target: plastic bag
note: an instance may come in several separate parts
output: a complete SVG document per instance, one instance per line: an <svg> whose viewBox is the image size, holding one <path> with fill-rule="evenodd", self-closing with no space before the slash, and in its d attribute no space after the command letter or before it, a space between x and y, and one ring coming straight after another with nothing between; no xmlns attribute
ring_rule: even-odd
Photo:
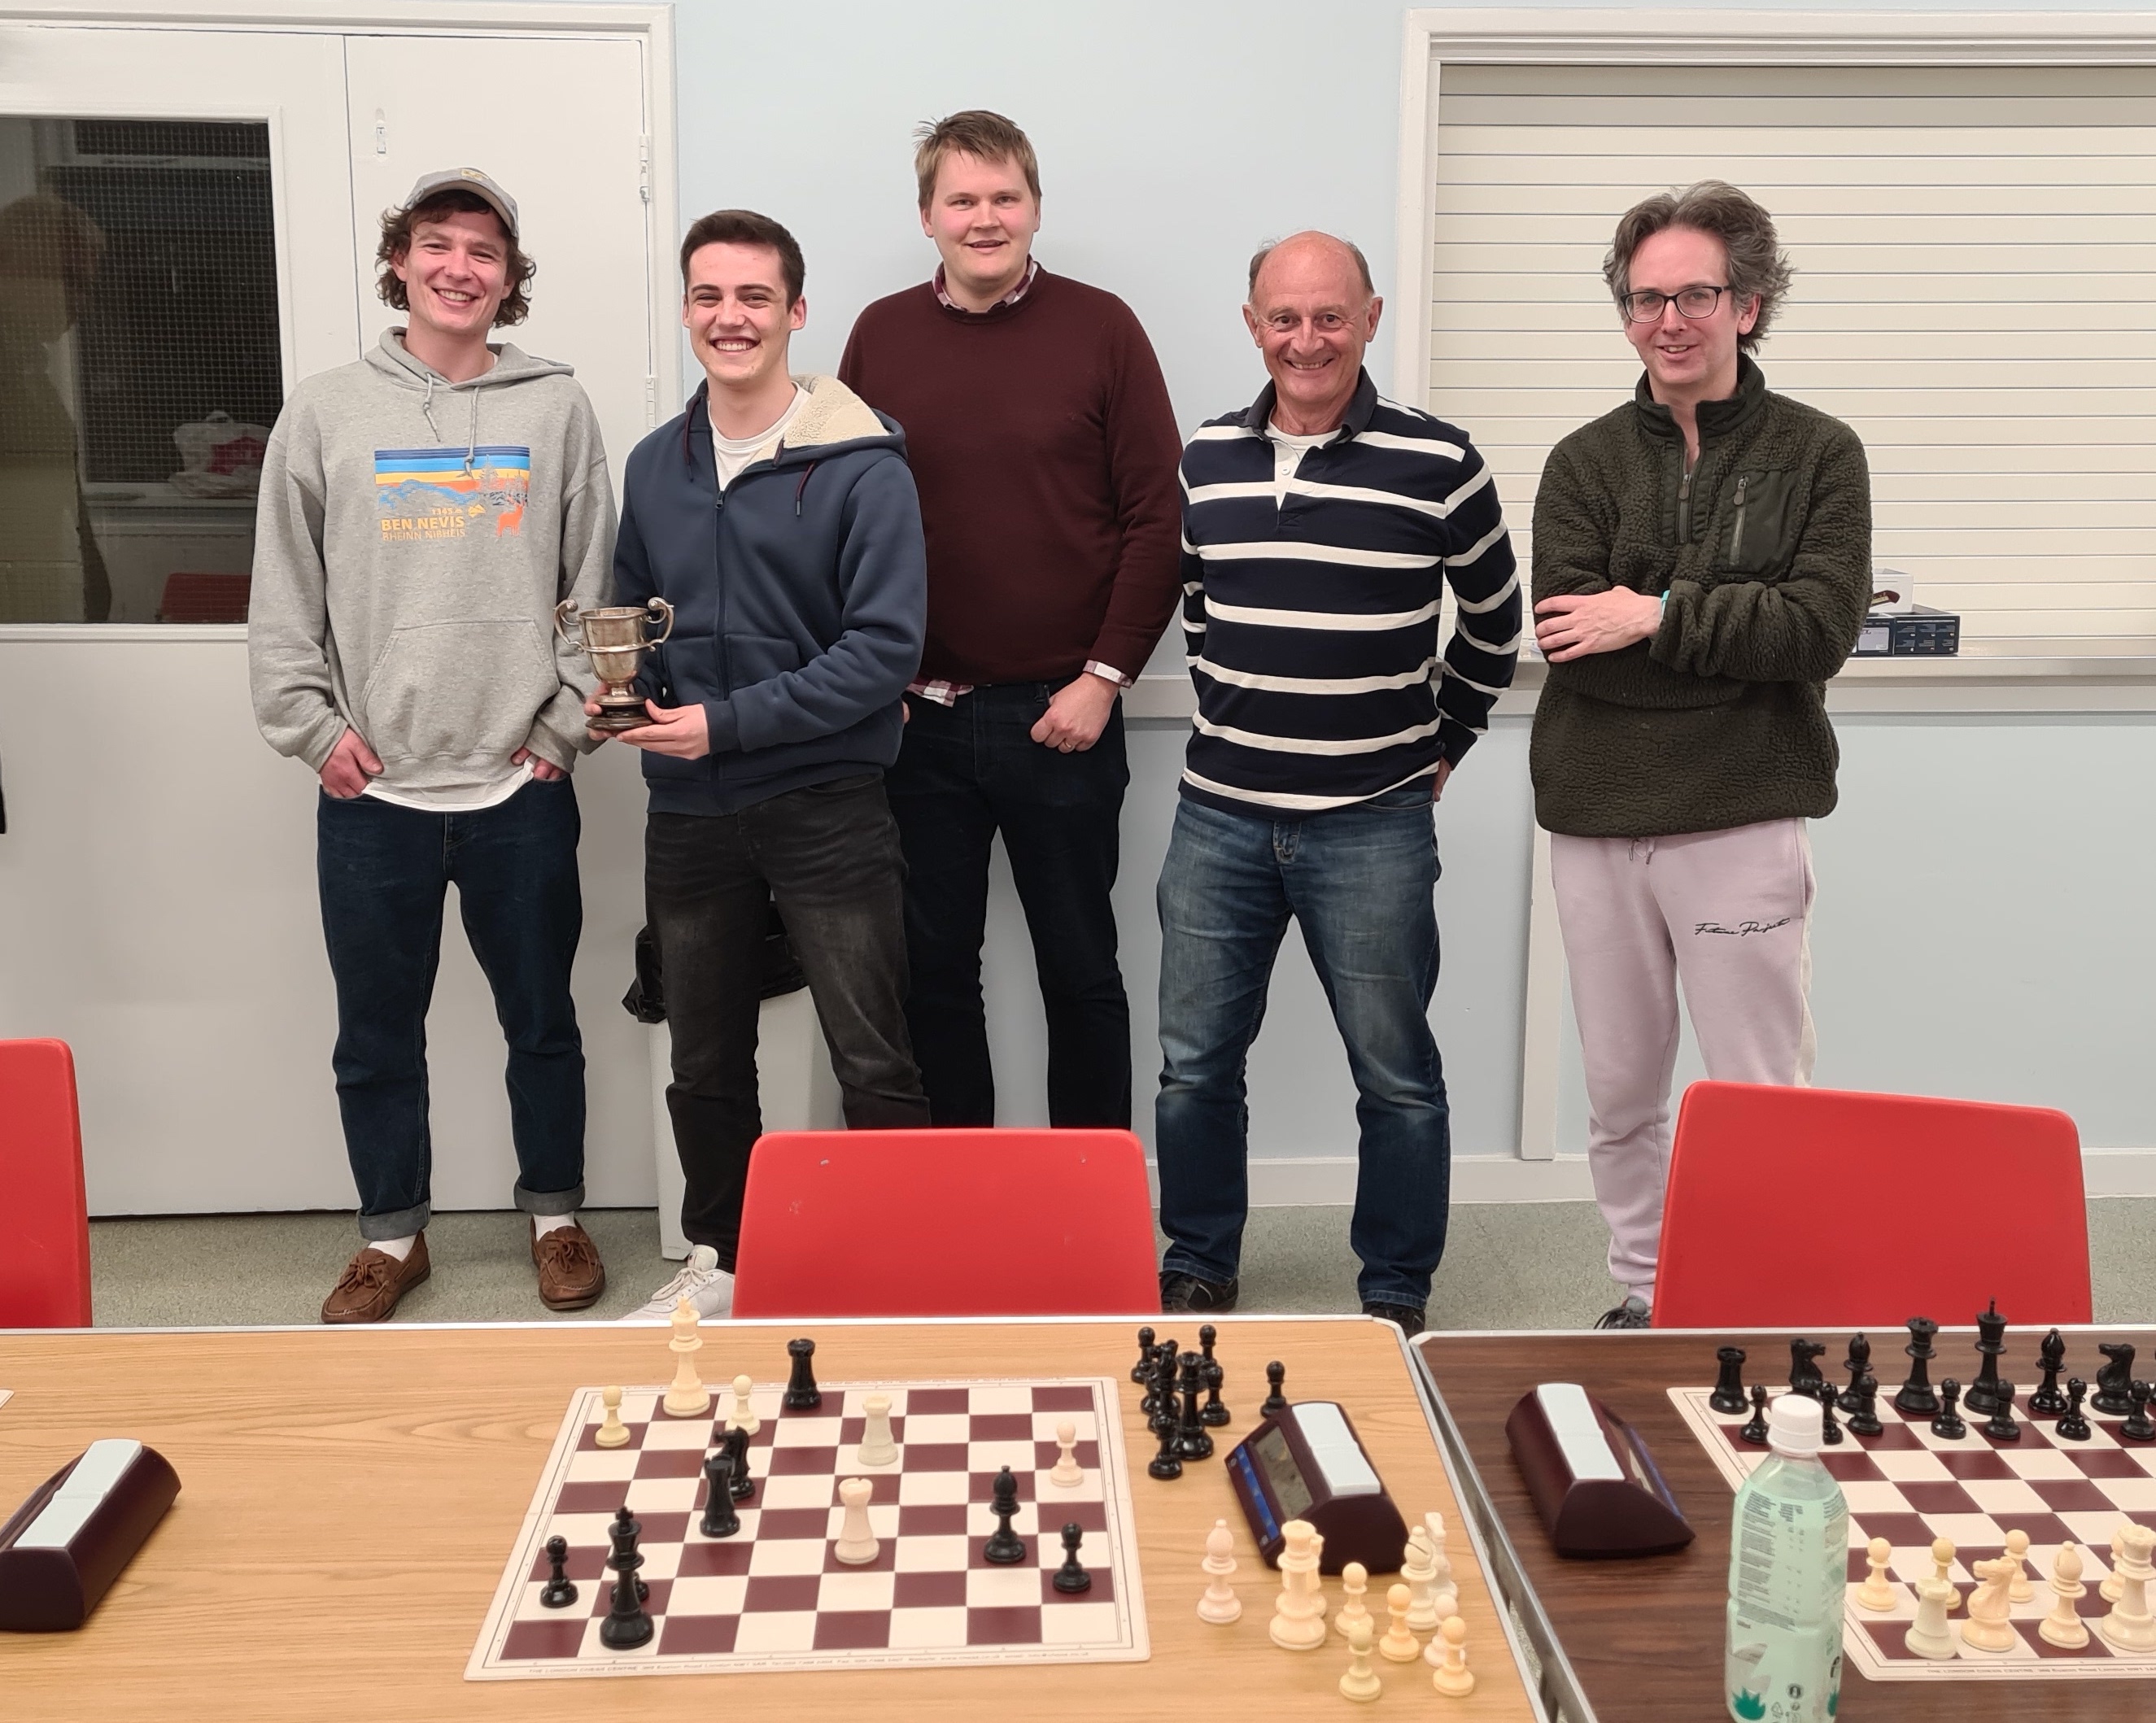
<svg viewBox="0 0 2156 1723"><path fill-rule="evenodd" d="M202 498L253 497L259 491L263 461L270 433L269 428L239 422L222 412L212 413L203 420L177 427L172 437L183 459L182 470L172 475L169 483L184 495Z"/></svg>

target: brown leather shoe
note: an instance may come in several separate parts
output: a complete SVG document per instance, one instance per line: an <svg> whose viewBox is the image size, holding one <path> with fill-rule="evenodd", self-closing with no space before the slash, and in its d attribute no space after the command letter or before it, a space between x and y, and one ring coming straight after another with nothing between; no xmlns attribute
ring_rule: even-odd
<svg viewBox="0 0 2156 1723"><path fill-rule="evenodd" d="M580 1224L574 1222L538 1235L535 1220L529 1223L532 1231L531 1254L537 1269L540 1295L547 1309L560 1311L582 1310L596 1302L605 1289L605 1273L594 1243Z"/></svg>
<svg viewBox="0 0 2156 1723"><path fill-rule="evenodd" d="M383 1320L393 1313L403 1293L428 1279L431 1269L424 1230L403 1260L369 1246L355 1254L321 1308L321 1320L328 1324L368 1323Z"/></svg>

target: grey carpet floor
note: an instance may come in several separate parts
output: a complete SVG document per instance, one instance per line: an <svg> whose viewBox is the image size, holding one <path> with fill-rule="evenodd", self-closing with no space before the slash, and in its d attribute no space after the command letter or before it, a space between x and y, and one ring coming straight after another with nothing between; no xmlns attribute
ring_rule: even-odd
<svg viewBox="0 0 2156 1723"><path fill-rule="evenodd" d="M100 1326L309 1323L316 1320L321 1302L357 1243L349 1215L312 1213L104 1219L91 1223L94 1311ZM1591 1203L1465 1205L1454 1208L1447 1253L1435 1279L1429 1314L1432 1326L1461 1330L1584 1327L1618 1296L1603 1269L1607 1236ZM428 1233L433 1277L403 1300L398 1320L437 1322L550 1320L536 1296L523 1216L511 1213L437 1213ZM1245 1233L1242 1310L1258 1312L1352 1312L1358 1309L1345 1207L1255 1209ZM2099 1323L2156 1322L2156 1288L2148 1272L2156 1198L2101 1198L2088 1203L2095 1315ZM652 1210L602 1210L583 1216L608 1266L608 1290L598 1305L573 1320L618 1318L639 1305L675 1269L660 1255Z"/></svg>

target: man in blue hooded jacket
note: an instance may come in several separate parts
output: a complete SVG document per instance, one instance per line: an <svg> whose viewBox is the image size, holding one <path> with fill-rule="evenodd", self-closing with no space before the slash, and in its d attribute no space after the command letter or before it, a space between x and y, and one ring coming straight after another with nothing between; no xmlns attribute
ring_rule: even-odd
<svg viewBox="0 0 2156 1723"><path fill-rule="evenodd" d="M851 1128L927 1126L930 1118L907 1036L901 856L881 777L899 751L904 690L918 669L925 623L925 543L901 433L832 377L789 375L789 335L806 322L803 257L790 233L765 216L730 209L697 220L683 244L684 322L707 377L684 414L646 436L628 459L615 567L618 603L665 598L676 619L644 682L651 723L619 738L642 752L649 794L646 903L660 959L673 1049L668 1105L686 1182L682 1217L691 1260L647 1310L686 1295L706 1317L727 1313L750 1150L761 1129L756 1063L760 966L768 904L775 900L807 977Z"/></svg>

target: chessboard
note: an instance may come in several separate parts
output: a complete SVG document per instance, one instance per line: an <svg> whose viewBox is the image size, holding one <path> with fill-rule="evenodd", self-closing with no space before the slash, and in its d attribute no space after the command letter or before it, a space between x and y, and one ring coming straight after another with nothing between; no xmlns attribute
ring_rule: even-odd
<svg viewBox="0 0 2156 1723"><path fill-rule="evenodd" d="M1990 1439L1974 1417L1958 1439L1936 1435L1928 1418L1902 1414L1881 1394L1876 1407L1882 1431L1873 1437L1844 1431L1844 1442L1822 1449L1820 1459L1840 1484L1850 1515L1844 1662L1872 1680L2145 1679L2156 1674L2156 1654L2120 1652L2093 1629L2112 1605L2100 1595L2099 1582L2110 1573L2111 1540L2123 1521L2156 1522L2156 1446L2123 1443L2117 1433L2123 1419L2089 1413L2092 1436L2084 1443L2057 1439L2050 1421L2017 1413L2022 1436L2010 1444ZM1943 1536L1956 1546L1950 1576L1961 1596L1950 1620L1968 1620L1967 1599L1977 1587L1972 1563L2001 1556L2008 1533L2027 1533L2033 1600L2011 1606L2018 1644L2003 1652L1977 1650L1958 1643L1953 1659L1935 1661L1908 1651L1905 1640L1917 1609L1911 1584L1933 1572L1931 1544ZM1768 1454L1736 1433L1751 1414L1714 1411L1709 1388L1671 1387L1670 1397L1734 1490ZM2086 1647L2064 1649L2041 1638L2037 1625L2057 1601L2046 1581L2060 1545L2071 1540L2080 1546L2086 1591L2075 1607L2091 1630ZM1902 1595L1890 1612L1861 1608L1855 1594L1867 1576L1866 1548L1880 1536L1892 1546L1889 1574Z"/></svg>
<svg viewBox="0 0 2156 1723"><path fill-rule="evenodd" d="M706 1414L678 1418L665 1411L660 1387L624 1389L619 1413L631 1438L623 1447L599 1447L603 1389L574 1393L465 1672L468 1679L1144 1660L1148 1645L1115 1381L1083 1378L822 1384L822 1405L808 1411L786 1409L783 1382L754 1387L749 1469L756 1492L739 1505L740 1531L724 1540L702 1535L703 1463L734 1408L731 1389L715 1387ZM598 1638L610 1602L609 1524L624 1505L639 1519L654 1635L635 1651L612 1651ZM833 1553L843 1514L836 1485L850 1476L870 1480L870 1520L880 1549L868 1566L841 1565ZM998 1567L984 1560L993 1483L1005 1465L1017 1478L1020 1507L1012 1527L1029 1546L1025 1563ZM898 1459L879 1468L857 1464L867 1394L888 1395ZM565 1609L542 1605L549 1537L565 1537L578 1599ZM1054 1588L1065 1525L1084 1528L1081 1556L1093 1584L1075 1596ZM1075 1424L1080 1484L1054 1485L1059 1423Z"/></svg>

